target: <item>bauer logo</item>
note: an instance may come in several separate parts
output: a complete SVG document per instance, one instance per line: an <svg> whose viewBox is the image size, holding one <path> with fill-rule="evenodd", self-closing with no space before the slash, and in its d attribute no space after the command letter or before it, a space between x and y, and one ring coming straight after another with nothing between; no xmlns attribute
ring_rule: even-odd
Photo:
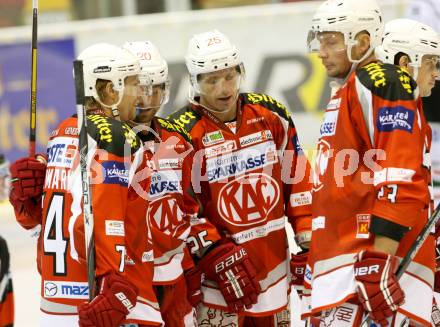
<svg viewBox="0 0 440 327"><path fill-rule="evenodd" d="M395 130L400 130L412 133L414 121L414 113L413 111L402 106L395 107L384 107L379 109L377 121L377 129L382 132L391 132Z"/></svg>
<svg viewBox="0 0 440 327"><path fill-rule="evenodd" d="M118 184L124 186L128 186L129 172L129 170L125 168L125 166L123 162L110 161L106 162L103 162L102 164L104 171L104 179L103 183L106 184Z"/></svg>
<svg viewBox="0 0 440 327"><path fill-rule="evenodd" d="M106 73L111 71L111 67L107 66L100 66L96 67L93 71L95 73Z"/></svg>

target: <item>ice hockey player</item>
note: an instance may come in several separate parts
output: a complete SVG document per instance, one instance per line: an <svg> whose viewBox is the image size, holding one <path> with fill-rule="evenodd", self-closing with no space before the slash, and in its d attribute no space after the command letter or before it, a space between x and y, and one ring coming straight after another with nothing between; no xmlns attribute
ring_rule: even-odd
<svg viewBox="0 0 440 327"><path fill-rule="evenodd" d="M375 49L376 58L384 63L397 65L406 70L416 80L421 98L430 96L436 80L439 75L440 38L436 31L429 26L414 20L401 18L390 21L385 26L382 44Z"/></svg>
<svg viewBox="0 0 440 327"><path fill-rule="evenodd" d="M237 49L224 34L216 30L195 35L190 39L186 61L190 77L190 104L169 116L170 120L183 128L191 137L191 142L196 152L193 169L193 186L201 201L202 215L216 227L203 230L203 225L199 225L197 233L192 232L189 244L197 262L198 275L194 271L188 275L188 286L200 282L200 272L205 276L202 286L202 301L197 308L198 326L289 326L289 265L290 257L285 227L285 215L293 226L298 244L306 249L310 238L310 202L309 167L298 140L294 125L286 107L268 95L253 93L239 93L244 76L244 68ZM216 242L211 233L221 235L221 240ZM190 297L197 295L197 290L191 289Z"/></svg>
<svg viewBox="0 0 440 327"><path fill-rule="evenodd" d="M317 52L329 76L340 82L338 87L334 87L320 130L312 199L312 224L313 234L309 256L312 272L311 311L320 317L322 326L360 326L364 313L381 326L400 326L410 321L429 327L431 310L434 258L434 241L432 235L427 239L401 279L397 280L395 274L400 260L406 253L430 215L429 162L427 153L430 131L424 116L416 83L405 70L397 66L378 62L374 55L374 49L382 43L383 19L380 9L374 0L362 2L355 0L328 0L320 6L313 17L308 43L310 51Z"/></svg>
<svg viewBox="0 0 440 327"><path fill-rule="evenodd" d="M162 318L166 326L181 327L197 326L194 319L193 308L186 298L186 285L183 273L185 269L190 269L194 265L186 245L186 239L189 234L191 220L197 217L199 206L191 189L192 145L178 131L183 131L178 125L154 115L168 102L170 84L168 76L168 65L152 42L148 41L142 42L127 42L123 47L139 58L141 67L140 84L145 90L137 107L136 118L128 123L136 130L140 130L137 134L141 139L148 150L148 162L154 172L147 196L149 201L148 215L150 215L155 264L154 279L158 296ZM147 93L151 86L151 94Z"/></svg>
<svg viewBox="0 0 440 327"><path fill-rule="evenodd" d="M0 236L0 326L8 327L12 327L14 323L14 303L13 290L12 279L10 269L10 256L7 244L5 239Z"/></svg>
<svg viewBox="0 0 440 327"><path fill-rule="evenodd" d="M12 165L13 194L10 199L15 209L18 220L26 229L41 223L41 232L39 238L39 267L42 279L41 290L41 326L77 326L84 327L120 326L123 322L146 326L158 326L162 324L159 308L152 285L153 267L152 245L148 235L148 223L146 219L147 201L136 193L136 189L149 187L135 176L146 165L141 142L125 122L134 119L140 94L139 79L140 68L138 59L128 51L112 45L100 43L87 48L77 57L83 61L88 128L90 168L92 177L91 192L94 221L94 231L97 295L90 303L86 302L89 296L87 270L84 255L84 226L81 206L82 194L78 147L78 129L76 115L64 120L51 135L47 149L47 167L43 186L40 179L45 166L30 158L22 159ZM41 205L43 209L38 215L32 212ZM41 187L44 194L41 198Z"/></svg>

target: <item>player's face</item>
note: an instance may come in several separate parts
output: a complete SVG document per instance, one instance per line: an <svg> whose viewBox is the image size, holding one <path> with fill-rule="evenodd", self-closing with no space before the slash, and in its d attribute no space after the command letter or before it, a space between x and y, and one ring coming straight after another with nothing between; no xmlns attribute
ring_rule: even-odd
<svg viewBox="0 0 440 327"><path fill-rule="evenodd" d="M118 107L120 117L121 121L125 122L134 119L136 115L136 107L139 102L139 97L141 90L139 84L139 80L138 76L130 76L125 78L125 82L124 91L123 97Z"/></svg>
<svg viewBox="0 0 440 327"><path fill-rule="evenodd" d="M235 107L240 84L240 74L235 67L230 68L210 73L200 75L198 83L200 90L200 102L201 104L218 111L227 112L231 110Z"/></svg>
<svg viewBox="0 0 440 327"><path fill-rule="evenodd" d="M147 125L149 126L153 118L162 105L166 100L165 100L167 89L166 82L161 84L153 85L150 90L150 86L140 86L142 94L139 98L139 100L136 111L136 115L134 121L139 124Z"/></svg>
<svg viewBox="0 0 440 327"><path fill-rule="evenodd" d="M346 47L343 34L338 32L323 32L317 34L316 38L319 43L319 50L318 55L322 62L327 72L328 76L335 78L345 78L350 70L351 66L351 63L348 58L347 53Z"/></svg>
<svg viewBox="0 0 440 327"><path fill-rule="evenodd" d="M430 55L423 56L421 65L419 68L417 79L417 83L420 91L420 96L427 97L431 95L432 90L435 85L435 81L439 74L439 60L438 56Z"/></svg>

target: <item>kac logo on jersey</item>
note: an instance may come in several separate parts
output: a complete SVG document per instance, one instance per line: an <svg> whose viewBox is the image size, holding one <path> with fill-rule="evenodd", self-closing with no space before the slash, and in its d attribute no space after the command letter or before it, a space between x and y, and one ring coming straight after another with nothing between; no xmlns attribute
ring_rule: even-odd
<svg viewBox="0 0 440 327"><path fill-rule="evenodd" d="M171 196L167 195L149 203L147 215L153 218L151 222L156 225L156 227L168 235L173 235L177 228L182 222L183 214L175 198Z"/></svg>
<svg viewBox="0 0 440 327"><path fill-rule="evenodd" d="M274 208L279 201L280 197L280 189L278 183L271 177L263 173L251 173L233 180L227 184L220 190L217 204L219 213L223 219L232 224L238 226L254 225L266 220L269 214Z"/></svg>
<svg viewBox="0 0 440 327"><path fill-rule="evenodd" d="M377 121L377 127L378 131L383 132L391 132L395 130L400 130L412 133L413 129L414 119L414 111L413 111L402 106L395 107L384 107L379 109Z"/></svg>
<svg viewBox="0 0 440 327"><path fill-rule="evenodd" d="M109 162L103 162L102 164L104 171L104 179L103 184L118 184L124 186L128 186L129 176L129 170L125 168L124 162L108 161Z"/></svg>

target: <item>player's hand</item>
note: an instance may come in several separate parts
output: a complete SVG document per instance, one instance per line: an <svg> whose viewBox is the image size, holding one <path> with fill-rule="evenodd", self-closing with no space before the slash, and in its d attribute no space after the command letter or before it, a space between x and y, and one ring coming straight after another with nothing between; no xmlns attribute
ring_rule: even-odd
<svg viewBox="0 0 440 327"><path fill-rule="evenodd" d="M290 263L291 279L291 284L296 290L299 296L301 296L304 288L303 281L304 283L304 275L305 275L308 252L300 252L297 254L292 254Z"/></svg>
<svg viewBox="0 0 440 327"><path fill-rule="evenodd" d="M396 257L386 253L366 250L368 251L361 251L357 256L357 261L354 265L355 278L356 282L358 297L364 308L368 312L371 319L383 326L387 326L387 318L393 315L398 308L404 303L405 295L399 284L395 274L398 267L398 261Z"/></svg>
<svg viewBox="0 0 440 327"><path fill-rule="evenodd" d="M136 300L138 291L137 287L115 273L111 273L103 277L101 281L100 292L90 303L83 303L78 307L79 323L79 327L89 327L93 326L98 327L118 327L130 311L136 304Z"/></svg>
<svg viewBox="0 0 440 327"><path fill-rule="evenodd" d="M16 218L17 220L24 228L29 229L33 228L39 224L41 224L42 215L41 200L43 189L47 161L45 155L37 155L36 158L30 158L28 157L20 159L13 163L10 168L11 174L11 191L9 196L9 200L18 214Z"/></svg>
<svg viewBox="0 0 440 327"><path fill-rule="evenodd" d="M199 264L200 270L205 274L205 278L216 282L229 308L233 312L238 312L243 311L245 307L250 309L257 301L257 297L261 290L258 280L256 278L256 271L245 249L230 242L219 245L205 255L201 260Z"/></svg>
<svg viewBox="0 0 440 327"><path fill-rule="evenodd" d="M187 289L187 298L192 307L196 308L201 301L202 301L202 297L201 286L202 280L201 271L196 267L193 268L187 271L185 271L185 278Z"/></svg>

